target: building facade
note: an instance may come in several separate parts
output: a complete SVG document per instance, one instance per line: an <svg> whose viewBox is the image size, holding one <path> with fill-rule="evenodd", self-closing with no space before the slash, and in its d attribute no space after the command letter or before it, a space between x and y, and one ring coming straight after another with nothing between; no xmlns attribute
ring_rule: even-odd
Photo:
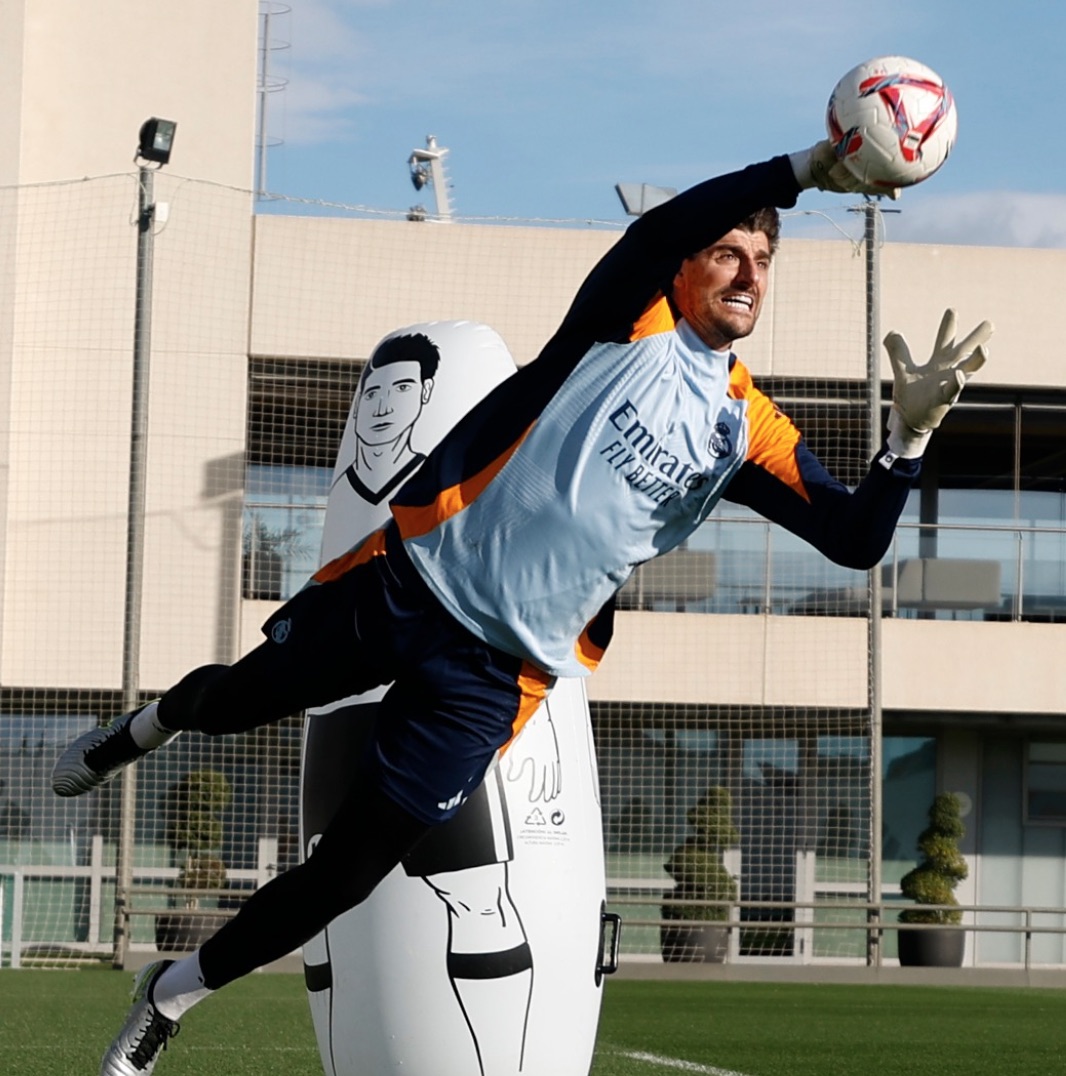
<svg viewBox="0 0 1066 1076"><path fill-rule="evenodd" d="M43 790L58 743L117 712L128 669L127 546L139 172L130 161L141 121L155 114L179 121L172 163L156 173L143 592L137 612L137 685L149 697L198 663L233 660L258 641L259 624L313 570L331 465L360 367L384 333L413 322L463 318L493 325L522 365L552 333L582 278L618 234L609 230L468 224L258 212L251 190L255 140L256 7L248 1L153 16L169 51L146 62L139 8L116 0L89 10L28 0L4 5L12 32L0 47L0 445L0 873L3 943L92 953L108 947L109 870L117 828L114 798L59 805ZM866 901L894 900L935 792L955 791L963 802L968 877L957 892L970 925L1061 928L1066 922L1066 665L1058 658L1066 630L1066 386L1053 317L1066 277L1066 252L891 244L880 247L879 323L904 333L922 360L946 306L957 308L960 326L993 319L992 359L936 436L895 545L875 577L833 568L783 534L727 503L689 546L637 574L624 593L615 642L589 688L599 754L610 886L621 907L639 923L657 918L671 848L688 834L688 811L710 787L730 790L741 840L730 861L740 881L736 959L866 960ZM788 239L788 222L760 328L737 352L845 483L862 476L870 442L866 269L851 241ZM190 743L142 767L136 840L145 885L172 885L179 867L166 841L165 795L184 771L219 770L236 792L223 847L234 885L252 885L295 860L297 719L227 747ZM971 932L967 963L1066 965L1061 933ZM655 928L627 932L629 954L656 959ZM191 62L203 52L207 24L214 63ZM135 931L138 945L152 945L147 922ZM880 957L894 955L891 929Z"/></svg>

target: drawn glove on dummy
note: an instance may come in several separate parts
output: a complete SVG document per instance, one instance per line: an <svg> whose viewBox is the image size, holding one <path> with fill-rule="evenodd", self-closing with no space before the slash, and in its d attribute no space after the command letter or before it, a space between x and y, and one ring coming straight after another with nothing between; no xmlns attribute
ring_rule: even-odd
<svg viewBox="0 0 1066 1076"><path fill-rule="evenodd" d="M983 321L962 340L956 343L956 312L949 308L943 315L931 358L923 367L914 363L906 340L897 332L889 332L884 341L894 376L893 399L888 421L888 451L904 458L915 458L921 456L934 430L957 400L969 378L987 362L986 345L995 329L990 321Z"/></svg>
<svg viewBox="0 0 1066 1076"><path fill-rule="evenodd" d="M901 192L898 188L888 189L866 185L838 158L831 142L827 138L806 150L796 152L789 155L797 181L803 190L814 186L823 191L876 195L885 195L897 200Z"/></svg>

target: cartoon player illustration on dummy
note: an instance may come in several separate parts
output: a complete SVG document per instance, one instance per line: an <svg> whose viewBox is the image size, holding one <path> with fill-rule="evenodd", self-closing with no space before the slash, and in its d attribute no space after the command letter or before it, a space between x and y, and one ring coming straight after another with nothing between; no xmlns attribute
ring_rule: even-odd
<svg viewBox="0 0 1066 1076"><path fill-rule="evenodd" d="M534 818L545 826L562 791L562 765L552 707L572 705L573 696L564 692L543 704L504 753L500 762L450 821L432 830L402 862L403 877L428 887L439 903L452 1017L465 1025L481 1076L513 1076L523 1070L534 978L534 955L510 877L515 853L512 819ZM361 376L337 458L324 524L322 558L326 562L356 544L386 517L388 499L417 468L440 436L495 383L514 372L514 363L497 335L482 325L416 326L389 336L375 350ZM311 848L345 788L350 768L341 761L356 757L373 724L380 692L372 692L308 715L303 782L303 844ZM340 983L342 951L351 948L352 927L344 916L304 948L306 978L323 1058L338 1076L347 1071L338 1035L351 1034ZM468 352L471 339L483 341L486 351L473 372L453 370L440 378L441 354L434 337L458 341L459 332ZM403 944L406 938L402 921L375 931L378 945Z"/></svg>
<svg viewBox="0 0 1066 1076"><path fill-rule="evenodd" d="M412 435L424 408L431 398L440 358L438 347L422 332L389 337L376 349L363 373L352 421L355 433L354 456L342 472L338 466L334 482L347 481L356 495L371 505L380 505L416 470L426 456L412 448Z"/></svg>

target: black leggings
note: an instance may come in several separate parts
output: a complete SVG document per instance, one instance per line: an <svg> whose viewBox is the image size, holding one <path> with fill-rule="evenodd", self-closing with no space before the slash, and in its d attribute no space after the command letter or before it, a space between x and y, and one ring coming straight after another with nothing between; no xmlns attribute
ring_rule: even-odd
<svg viewBox="0 0 1066 1076"><path fill-rule="evenodd" d="M201 947L200 962L205 986L214 990L302 946L341 914L364 900L430 827L414 817L379 790L366 784L354 786L308 860L280 875L254 893L237 914Z"/></svg>
<svg viewBox="0 0 1066 1076"><path fill-rule="evenodd" d="M253 894L239 911L201 949L200 958L205 987L216 989L302 946L339 915L364 900L430 827L356 774L351 790L324 832L312 855L304 863L283 873ZM278 676L279 648L266 642L232 666L213 665L194 670L167 693L160 702L159 719L168 729L198 730L210 735L239 733L310 707L324 704L352 693L347 663L340 661L335 669L319 668L310 687L307 678Z"/></svg>

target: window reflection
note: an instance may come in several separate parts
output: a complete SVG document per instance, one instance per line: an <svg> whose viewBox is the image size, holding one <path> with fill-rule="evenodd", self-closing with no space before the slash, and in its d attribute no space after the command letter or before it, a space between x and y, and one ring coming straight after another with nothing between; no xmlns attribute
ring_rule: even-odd
<svg viewBox="0 0 1066 1076"><path fill-rule="evenodd" d="M917 842L919 835L928 823L928 811L936 793L936 740L931 737L911 737L887 736L883 738L882 846L883 880L886 884L894 884L918 862Z"/></svg>
<svg viewBox="0 0 1066 1076"><path fill-rule="evenodd" d="M325 467L252 465L248 468L242 539L242 596L248 599L283 601L296 593L319 566L323 524L331 471Z"/></svg>
<svg viewBox="0 0 1066 1076"><path fill-rule="evenodd" d="M1066 824L1066 741L1034 741L1027 744L1026 769L1026 818L1028 822Z"/></svg>
<svg viewBox="0 0 1066 1076"><path fill-rule="evenodd" d="M1006 396L974 385L936 433L883 567L884 615L911 618L1066 621L1066 410L1062 394L1035 390ZM250 362L249 461L243 535L242 589L245 597L281 601L295 592L317 565L328 484L360 364L349 361L255 359ZM725 501L685 547L638 571L622 593L620 608L672 612L866 617L871 606L868 574L840 568L791 535L741 506ZM853 487L865 473L868 448L866 385L858 382L765 378L760 385L797 422L807 441L835 476ZM923 566L935 561L928 584L922 588Z"/></svg>

